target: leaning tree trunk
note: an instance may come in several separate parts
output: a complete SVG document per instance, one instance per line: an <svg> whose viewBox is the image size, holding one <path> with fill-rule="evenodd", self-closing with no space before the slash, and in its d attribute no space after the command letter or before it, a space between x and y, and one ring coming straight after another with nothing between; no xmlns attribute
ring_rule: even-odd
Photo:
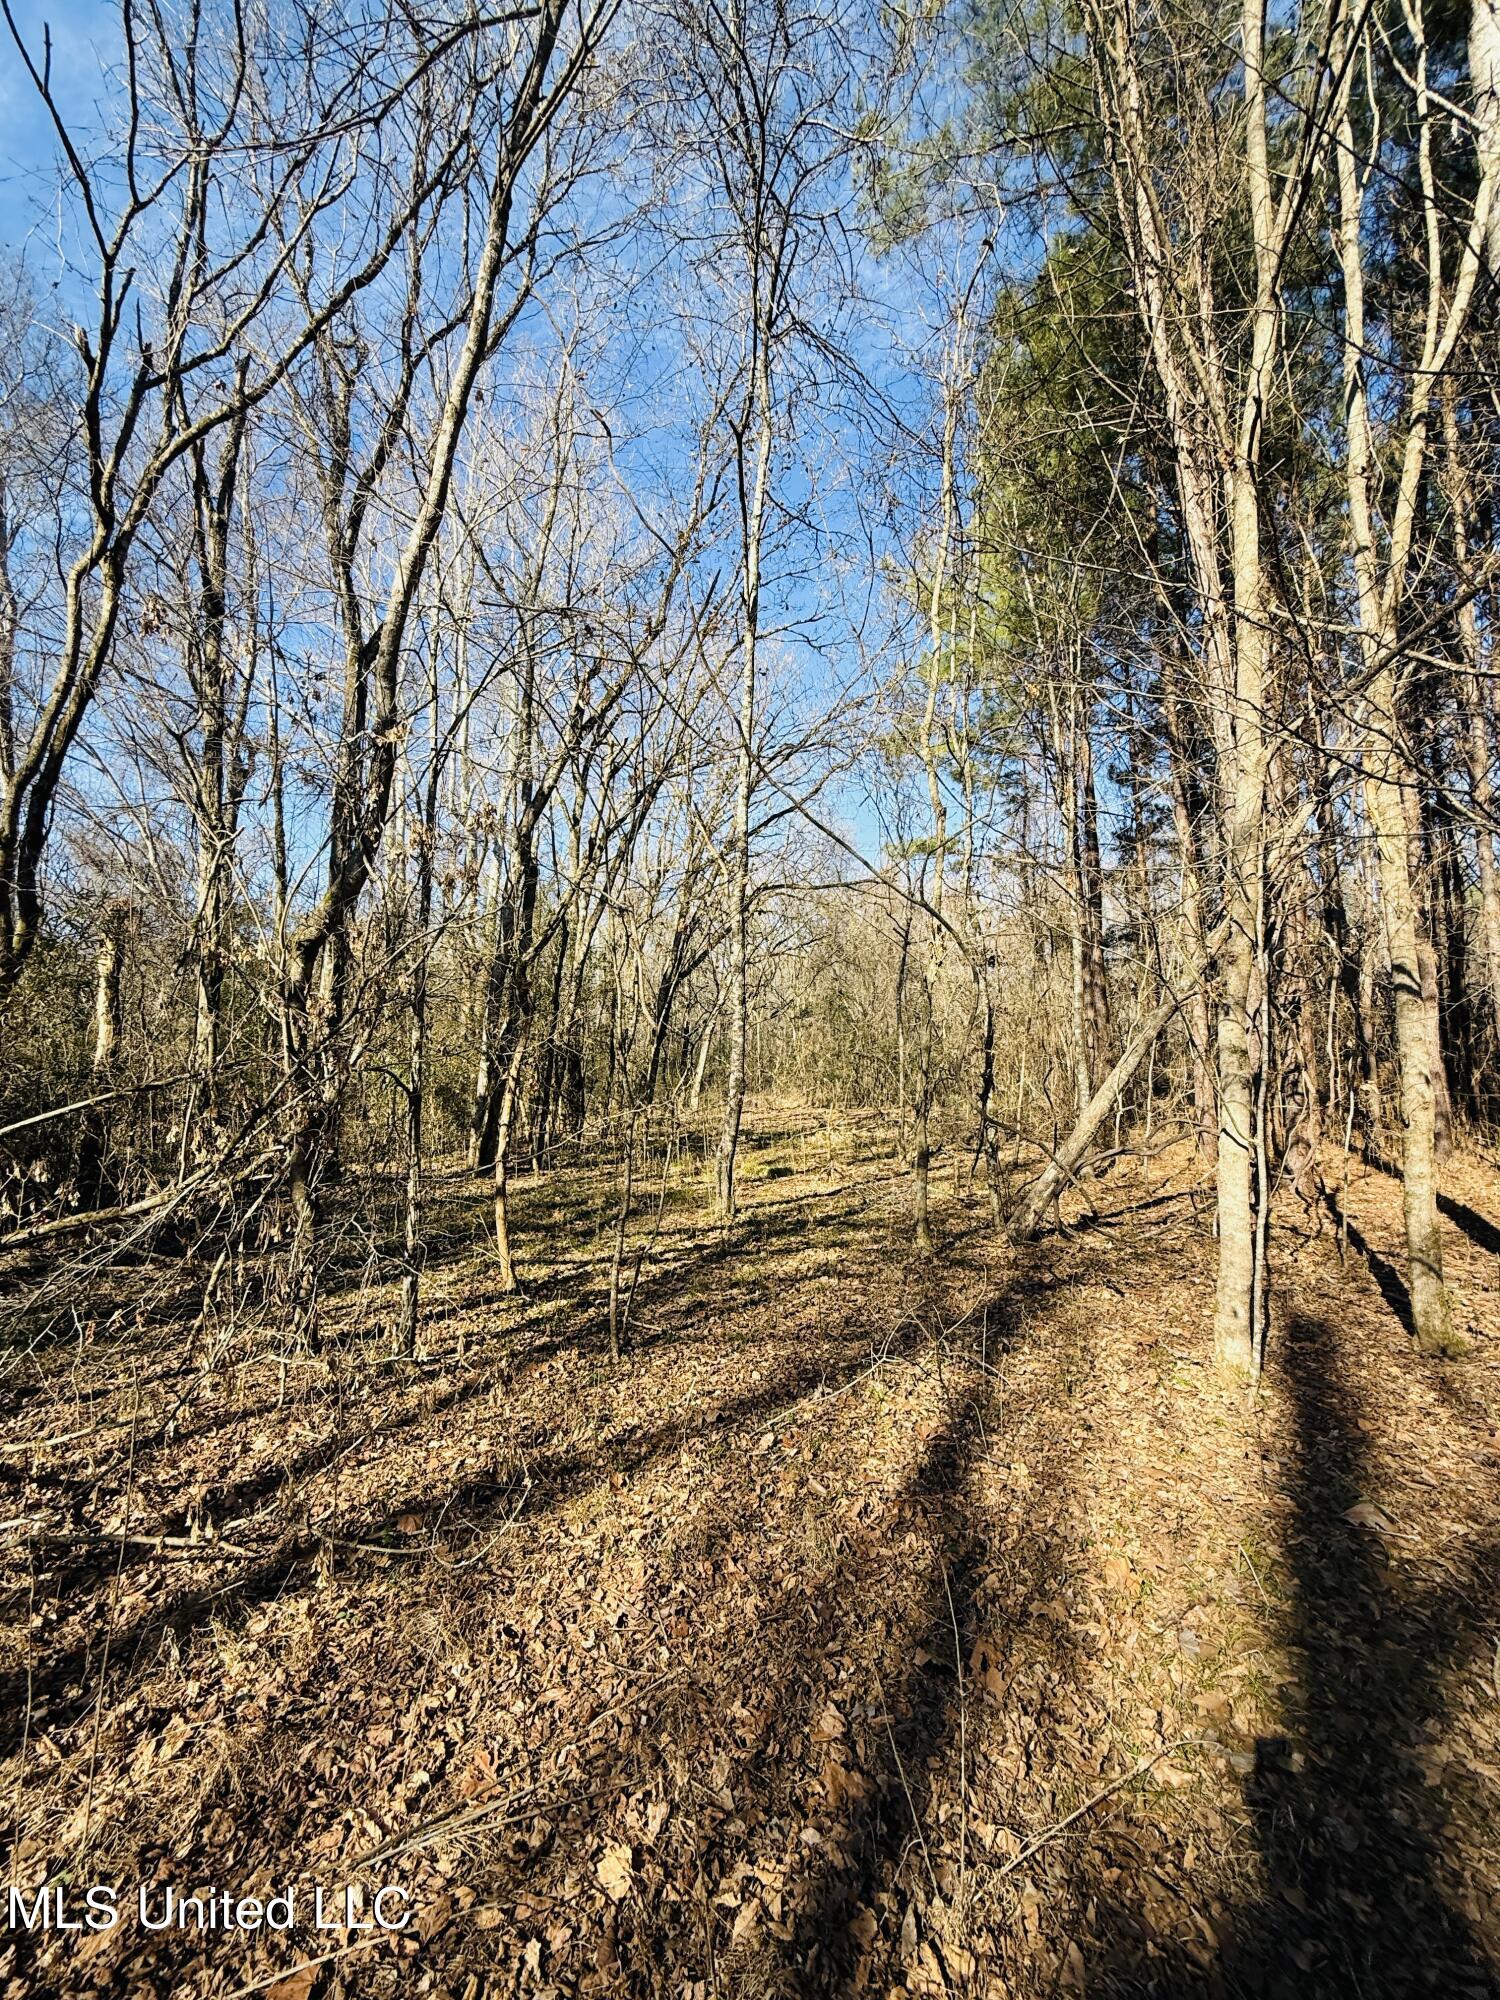
<svg viewBox="0 0 1500 2000"><path fill-rule="evenodd" d="M1151 1052L1160 1033L1196 988L1201 971L1188 988L1163 1000L1142 1022L1114 1066L1098 1087L1065 1142L1059 1146L1045 1169L1025 1192L1007 1219L1008 1232L1018 1241L1034 1236L1085 1158L1096 1137Z"/></svg>

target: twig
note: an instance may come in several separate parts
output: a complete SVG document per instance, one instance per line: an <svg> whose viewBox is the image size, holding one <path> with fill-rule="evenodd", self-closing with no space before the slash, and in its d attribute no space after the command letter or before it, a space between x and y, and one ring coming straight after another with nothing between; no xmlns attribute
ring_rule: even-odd
<svg viewBox="0 0 1500 2000"><path fill-rule="evenodd" d="M919 1816L917 1812L895 1737L890 1711L879 1672L876 1667L875 1680L892 1752L913 1825L926 1867L934 1901L940 1897L940 1892L932 1861Z"/></svg>
<svg viewBox="0 0 1500 2000"><path fill-rule="evenodd" d="M1270 1601L1253 1560L1244 1544L1239 1544L1239 1553L1243 1555L1249 1567L1257 1588L1260 1592L1265 1608L1270 1610Z"/></svg>
<svg viewBox="0 0 1500 2000"><path fill-rule="evenodd" d="M965 1693L965 1678L959 1627L947 1567L945 1563L942 1568L943 1581L953 1630L959 1714L960 1812L959 1895L962 1907L966 1887L967 1865L968 1786L967 1773L967 1707Z"/></svg>
<svg viewBox="0 0 1500 2000"><path fill-rule="evenodd" d="M1007 1876L1031 1857L1106 1800L1140 1777L1173 1752L1192 1743L1193 1738L1182 1738L1164 1747L1093 1795L1068 1815L1035 1837L997 1871L997 1877Z"/></svg>
<svg viewBox="0 0 1500 2000"><path fill-rule="evenodd" d="M187 1535L145 1535L137 1534L73 1536L39 1534L30 1538L30 1547L54 1554L81 1554L93 1549L135 1549L158 1555L171 1554L194 1558L219 1556L235 1560L257 1560L271 1552L265 1548L251 1548L210 1537L196 1540Z"/></svg>
<svg viewBox="0 0 1500 2000"><path fill-rule="evenodd" d="M437 1816L375 1848L351 1864L355 1870L399 1858L440 1835L465 1830L510 1807L537 1790L533 1782L498 1800L491 1800ZM558 1750L581 1747L602 1723L658 1687L680 1676L682 1669L675 1669L649 1682L625 1700L612 1705L595 1716L581 1735L568 1743L556 1746ZM524 1815L576 1801L567 1799L552 1801L546 1808L531 1806Z"/></svg>
<svg viewBox="0 0 1500 2000"><path fill-rule="evenodd" d="M137 1426L140 1404L139 1380L135 1384L122 1513L122 1527L118 1558L112 1583L102 1653L91 1744L82 1836L79 1851L80 1862L87 1854L91 1829L92 1811L110 1651L118 1608L120 1585L125 1561L126 1531L132 1502Z"/></svg>

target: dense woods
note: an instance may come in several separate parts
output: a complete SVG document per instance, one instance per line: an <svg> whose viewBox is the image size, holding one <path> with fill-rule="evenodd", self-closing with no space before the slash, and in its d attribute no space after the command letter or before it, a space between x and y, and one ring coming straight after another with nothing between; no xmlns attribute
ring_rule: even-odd
<svg viewBox="0 0 1500 2000"><path fill-rule="evenodd" d="M73 1882L164 1753L119 1720L155 1673L229 1687L234 1671L187 1664L223 1618L280 1616L300 1578L363 1562L399 1633L412 1553L462 1569L446 1518L525 1528L578 1421L628 1529L635 1422L720 1396L747 1480L793 1420L743 1385L791 1368L790 1399L888 1381L929 1454L914 1490L955 1506L988 1478L969 1421L1014 1488L1089 1489L1097 1550L1156 1424L1332 1546L1324 1575L1286 1543L1279 1588L1234 1499L1165 1563L1196 1611L1216 1563L1299 1660L1301 1719L1222 1749L1265 1873L1255 1910L1217 1875L1192 1924L1109 1913L1147 1864L1079 1849L1229 1713L1230 1695L1157 1674L1150 1731L1079 1721L1101 1752L1015 1806L1017 1834L963 1767L951 1825L923 1760L969 1753L964 1688L1003 1726L1035 1654L1037 1604L1082 1619L1027 1498L1030 1580L1000 1585L1002 1532L933 1517L934 1618L841 1623L872 1586L842 1571L805 1664L881 1632L953 1670L959 1723L923 1693L810 1694L809 1741L842 1833L787 1833L800 1865L865 1872L799 1906L789 1861L748 1901L756 1820L704 1727L692 1864L647 1861L685 1805L584 1834L537 1806L502 1867L557 1866L547 1908L492 1885L477 1929L444 1867L438 1957L342 1963L349 1936L276 1960L144 1959L3 1934L13 1991L686 1993L1390 1992L1495 1990L1495 1878L1462 1845L1494 1804L1493 1719L1455 1757L1483 1794L1443 1824L1371 1778L1407 1739L1377 1720L1357 1750L1329 1695L1396 1560L1432 1568L1383 1628L1407 1664L1364 1692L1416 1729L1494 1639L1494 1254L1500 1246L1500 544L1500 10L1415 0L1066 0L885 11L795 0L540 0L517 9L150 5L50 29L6 0L9 79L32 149L0 186L0 1265L16 1772L11 1881ZM500 1428L457 1504L388 1483L377 1438L482 1395ZM1386 1426L1397 1470L1451 1465L1450 1517L1394 1527L1357 1440ZM547 1644L519 1558L483 1575L517 1659ZM678 1675L679 1627L531 1752L620 1711L633 1675ZM409 1801L327 1854L340 1884L397 1852ZM844 1490L803 1468L725 1506L765 1520ZM797 1287L804 1250L847 1292L849 1358ZM506 1432L507 1401L562 1342L578 1373ZM1024 1329L1061 1285L1093 1287L1097 1310L1052 1326L1033 1367ZM1124 1504L1111 1588L1152 1574L1129 1535L1190 1536ZM227 1855L255 1815L208 1787L198 1803ZM1169 1825L1169 1889L1226 1835ZM580 1679L554 1646L505 1713ZM370 1474L358 1500L310 1498L333 1463ZM1430 1851L1473 1873L1461 1920ZM717 1717L776 1664L702 1694ZM678 1586L663 1569L631 1599L657 1616ZM665 1326L724 1348L672 1364ZM1084 1653L1134 1647L1098 1612ZM445 1808L479 1814L494 1767ZM1369 1381L1341 1389L1344 1328Z"/></svg>
<svg viewBox="0 0 1500 2000"><path fill-rule="evenodd" d="M1262 1219L1280 1182L1317 1204L1328 1132L1401 1165L1416 1335L1429 1348L1454 1341L1436 1202L1438 1164L1459 1130L1489 1131L1500 1091L1500 905L1493 798L1497 685L1489 660L1497 147L1494 18L1465 21L1204 16L990 17L904 42L828 16L556 17L371 29L356 47L314 15L297 75L248 29L193 16L184 69L172 21L128 22L127 125L76 140L44 70L32 78L57 120L70 249L54 272L34 234L11 266L5 444L7 1213L28 1242L104 1208L237 1256L282 1242L286 1294L315 1338L320 1216L331 1188L396 1173L399 1215L368 1201L362 1227L379 1257L400 1229L404 1343L418 1339L423 1163L463 1157L493 1175L495 1255L513 1283L508 1174L602 1133L618 1146L722 1099L716 1198L729 1220L746 1093L901 1109L921 1248L933 1150L986 1179L997 1217L1027 1228L1102 1146L1195 1128L1217 1171L1220 1355L1254 1366L1274 1282ZM928 107L923 73L962 54L973 86L959 125Z"/></svg>

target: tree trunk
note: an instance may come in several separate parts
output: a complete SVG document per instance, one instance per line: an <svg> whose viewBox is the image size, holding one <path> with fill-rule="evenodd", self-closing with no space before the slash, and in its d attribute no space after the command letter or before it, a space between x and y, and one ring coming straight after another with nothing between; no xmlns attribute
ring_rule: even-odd
<svg viewBox="0 0 1500 2000"><path fill-rule="evenodd" d="M535 1103L533 1109L531 1150L533 1169L542 1171L550 1149L554 1104L559 1066L559 1037L562 996L570 932L568 921L563 915L555 942L556 951L549 996L547 1030L541 1044L535 1089Z"/></svg>
<svg viewBox="0 0 1500 2000"><path fill-rule="evenodd" d="M1418 1345L1429 1351L1444 1351L1453 1345L1450 1304L1444 1279L1442 1242L1437 1207L1437 1150L1432 1009L1423 978L1423 945L1418 934L1415 897L1409 869L1407 816L1401 786L1393 673L1387 667L1370 690L1375 732L1365 783L1366 806L1374 837L1395 1008L1403 1153L1404 1211L1411 1312Z"/></svg>
<svg viewBox="0 0 1500 2000"><path fill-rule="evenodd" d="M1486 1002L1490 1017L1496 1058L1500 1062L1500 873L1495 856L1495 801L1490 779L1490 754L1483 702L1484 682L1477 674L1467 686L1466 746L1470 796L1474 815Z"/></svg>
<svg viewBox="0 0 1500 2000"><path fill-rule="evenodd" d="M736 1167L747 1082L750 819L754 779L754 744L757 704L757 670L762 546L769 489L773 436L770 361L764 327L752 329L756 352L754 376L758 415L754 479L744 504L742 562L742 667L738 716L737 775L728 872L729 995L728 1016L728 1070L716 1178L719 1215L726 1227L734 1221L737 1204Z"/></svg>
<svg viewBox="0 0 1500 2000"><path fill-rule="evenodd" d="M122 1024L122 973L129 906L121 900L107 905L101 919L95 964L94 1031L91 1067L91 1093L97 1097L111 1090ZM112 1206L118 1195L117 1178L110 1157L110 1119L107 1105L94 1103L85 1112L78 1153L78 1179L81 1204L89 1209Z"/></svg>
<svg viewBox="0 0 1500 2000"><path fill-rule="evenodd" d="M1204 934L1203 874L1198 823L1202 802L1188 752L1177 690L1178 667L1174 659L1163 655L1161 671L1172 810L1178 855L1180 897L1189 954L1202 956ZM1213 1066L1210 1056L1210 1017L1206 991L1197 984L1185 1006L1191 1096L1198 1154L1206 1164L1216 1155L1217 1106Z"/></svg>
<svg viewBox="0 0 1500 2000"><path fill-rule="evenodd" d="M1500 1063L1500 878L1495 849L1495 802L1491 778L1490 705L1485 655L1474 596L1466 593L1456 615L1464 666L1457 676L1457 702L1463 722L1463 738L1470 802L1474 821L1485 1000L1490 1020L1496 1061ZM1469 567L1469 523L1474 500L1462 456L1454 387L1450 380L1443 384L1444 482L1451 508L1455 566L1461 578ZM1482 50L1489 66L1490 116L1500 118L1500 5L1486 0L1473 11L1476 34L1473 57ZM1493 221L1495 246L1500 249L1500 207L1498 203Z"/></svg>
<svg viewBox="0 0 1500 2000"><path fill-rule="evenodd" d="M1190 994L1192 988L1163 1000L1143 1021L1106 1078L1100 1084L1066 1141L1055 1150L1054 1156L1037 1180L1026 1190L1006 1221L1010 1234L1019 1241L1035 1234L1082 1162L1097 1135L1155 1045L1156 1039Z"/></svg>
<svg viewBox="0 0 1500 2000"><path fill-rule="evenodd" d="M1318 868L1320 879L1323 924L1335 952L1337 984L1345 1002L1355 1048L1359 1092L1363 1101L1367 1147L1378 1154L1382 1140L1383 1112L1376 1036L1373 1019L1373 982L1369 972L1369 952L1356 949L1344 889L1329 771L1329 755L1316 729L1310 729L1308 779L1316 815Z"/></svg>
<svg viewBox="0 0 1500 2000"><path fill-rule="evenodd" d="M1364 796L1372 832L1394 999L1403 1149L1404 1213L1411 1313L1418 1346L1436 1352L1453 1345L1437 1208L1437 1049L1423 953L1412 864L1412 831L1418 814L1398 698L1397 661L1398 616L1427 449L1428 400L1437 377L1439 313L1429 310L1396 483L1384 577L1377 560L1372 494L1377 465L1367 389L1363 246L1364 192L1353 122L1346 100L1340 116L1336 151L1339 206L1337 237L1344 288L1343 366L1346 421L1346 487L1363 656L1369 668ZM1429 304L1443 277L1434 269L1428 273ZM1424 153L1423 174L1430 174L1430 157Z"/></svg>
<svg viewBox="0 0 1500 2000"><path fill-rule="evenodd" d="M518 1287L511 1233L509 1174L509 1142L516 1098L515 1084L508 1078L502 1097L497 1126L497 1139L492 1182L493 1213L499 1289L504 1294L514 1293ZM513 1060L512 1075L518 1075L522 1054L518 1047Z"/></svg>

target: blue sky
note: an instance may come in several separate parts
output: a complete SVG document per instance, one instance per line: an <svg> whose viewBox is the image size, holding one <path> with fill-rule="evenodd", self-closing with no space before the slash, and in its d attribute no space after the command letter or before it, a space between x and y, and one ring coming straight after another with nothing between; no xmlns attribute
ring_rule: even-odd
<svg viewBox="0 0 1500 2000"><path fill-rule="evenodd" d="M862 425L845 395L837 390L819 402L804 430L805 447L820 461L820 515L832 542L820 550L788 548L788 567L817 574L837 544L856 560L844 570L844 601L792 587L770 614L789 625L784 641L809 679L847 686L859 669L859 601L871 578L859 578L857 552L867 527L874 533L875 555L898 556L909 547L912 515L882 522L863 488L872 469ZM57 136L6 30L0 32L0 241L13 253L22 250L42 283L60 282L65 300L74 246L57 196ZM843 330L861 370L905 419L920 426L929 386L922 383L919 358L934 306L908 258L877 259L866 251L857 257L859 289L868 295L845 319ZM52 29L52 82L71 128L86 154L110 120L109 71L119 46L120 22L113 0L11 0L15 18L39 64L45 23ZM858 785L844 782L824 806L872 861L881 847L879 826ZM920 463L909 462L902 477L912 501L923 483ZM804 474L790 465L788 497L795 508ZM81 256L74 267L87 273L89 260Z"/></svg>
<svg viewBox="0 0 1500 2000"><path fill-rule="evenodd" d="M45 231L56 133L6 29L0 26L0 239L13 250L38 226ZM103 53L118 45L119 17L107 0L52 0L45 6L34 0L12 0L12 13L39 66L42 58L44 24L50 26L52 37L52 80L57 95L75 126L85 133L97 125L96 113L107 89Z"/></svg>

